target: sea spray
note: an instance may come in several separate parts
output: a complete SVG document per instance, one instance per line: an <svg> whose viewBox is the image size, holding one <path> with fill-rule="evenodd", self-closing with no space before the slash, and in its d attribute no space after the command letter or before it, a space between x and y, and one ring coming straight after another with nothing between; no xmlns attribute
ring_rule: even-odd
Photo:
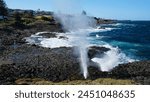
<svg viewBox="0 0 150 102"><path fill-rule="evenodd" d="M110 49L110 50L104 53L104 56L100 58L96 57L90 60L92 60L92 61L97 63L98 64L101 71L109 71L115 67L120 64L131 62L134 62L135 60L128 57L124 54L125 53L120 52L119 48L110 46L110 45L105 44L105 45L102 46Z"/></svg>
<svg viewBox="0 0 150 102"><path fill-rule="evenodd" d="M88 51L88 44L89 44L87 40L86 41L86 37L87 33L78 33L81 35L77 37L79 38L75 41L77 42L75 46L79 47L78 48L78 50L80 57L80 63L81 69L85 78L87 78L88 74L88 69L86 68L88 68L87 64L89 60L87 55Z"/></svg>
<svg viewBox="0 0 150 102"><path fill-rule="evenodd" d="M88 53L87 49L88 43L87 39L88 33L86 30L86 29L90 28L95 25L95 21L92 17L88 17L88 16L82 14L76 15L69 15L60 13L56 13L58 14L55 14L55 18L60 21L63 26L63 27L66 31L70 32L71 36L73 36L71 41L72 45L76 46L78 47L78 51L80 55L79 54L80 58L80 64L82 72L85 78L87 78L88 74L88 68L87 64L88 62L87 51Z"/></svg>
<svg viewBox="0 0 150 102"><path fill-rule="evenodd" d="M88 29L92 27L90 26L95 26L95 21L93 17L90 17L86 16L86 12L85 11L81 14L77 14L76 10L77 11L82 11L82 6L80 4L81 1L78 1L78 3L76 3L76 0L62 0L64 1L58 0L53 0L53 3L59 12L60 13L54 13L55 18L58 20L55 20L61 22L63 28L66 32L70 32L70 35L74 37L73 38L71 41L72 45L77 46L78 51L80 58L80 64L82 72L85 78L87 78L88 74L87 63L88 63L87 50L88 43L87 39L86 39L89 33L84 29Z"/></svg>

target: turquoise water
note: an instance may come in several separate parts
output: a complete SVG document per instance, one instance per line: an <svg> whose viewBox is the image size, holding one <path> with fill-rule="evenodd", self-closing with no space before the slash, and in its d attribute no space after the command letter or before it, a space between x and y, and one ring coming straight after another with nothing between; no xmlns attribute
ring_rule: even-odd
<svg viewBox="0 0 150 102"><path fill-rule="evenodd" d="M150 21L129 21L125 22L121 21L115 24L98 25L102 28L106 28L110 29L107 31L95 32L90 34L91 40L90 38L90 43L100 45L108 44L114 47L117 47L121 52L125 53L128 57L139 60L150 60Z"/></svg>

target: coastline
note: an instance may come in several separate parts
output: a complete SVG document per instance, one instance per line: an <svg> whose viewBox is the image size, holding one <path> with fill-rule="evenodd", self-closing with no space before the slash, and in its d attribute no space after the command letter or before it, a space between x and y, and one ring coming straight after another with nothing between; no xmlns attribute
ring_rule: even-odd
<svg viewBox="0 0 150 102"><path fill-rule="evenodd" d="M71 83L69 84L150 84L150 77L149 73L150 71L150 61L142 61L119 65L109 72L102 72L98 70L99 69L92 66L89 67L89 76L87 80L84 79L83 76L80 71L79 60L78 56L76 56L71 52L73 52L73 48L67 48L65 47L52 49L50 48L46 48L40 47L36 45L28 45L24 39L25 37L29 37L33 34L43 31L50 32L64 32L61 26L57 21L51 20L50 22L42 20L37 20L39 21L33 22L24 27L17 27L12 24L9 21L3 25L0 25L0 34L1 44L0 51L1 49L0 58L0 84L4 84L8 85L13 84L65 84L69 82ZM48 37L55 37L55 35L51 34L53 35ZM102 49L98 49L98 51L102 51L103 53ZM93 55L91 50L91 54L89 57ZM96 49L92 51L94 52L97 50ZM108 23L100 22L106 24ZM109 83L104 83L107 82Z"/></svg>

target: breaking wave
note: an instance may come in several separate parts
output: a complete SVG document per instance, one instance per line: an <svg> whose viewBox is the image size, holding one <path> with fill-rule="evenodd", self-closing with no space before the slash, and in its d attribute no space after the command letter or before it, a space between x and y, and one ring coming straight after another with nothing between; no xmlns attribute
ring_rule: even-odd
<svg viewBox="0 0 150 102"><path fill-rule="evenodd" d="M49 33L47 32L39 32L31 36L26 38L26 40L28 43L29 44L34 44L44 47L49 48L53 48L68 47L72 47L76 45L75 43L74 45L76 37L80 37L81 36L77 36L77 35L83 33L84 35L86 31L87 35L93 32L97 32L108 31L113 30L115 28L110 29L112 28L107 28L103 29L99 28L93 29L93 28L91 29L82 30L75 32L77 31L72 32L60 33L56 33L57 36L54 38L45 38L39 34ZM103 57L95 57L90 60L94 62L100 67L98 68L102 71L108 71L112 69L116 66L120 64L136 61L134 59L130 59L132 58L126 56L119 48L115 47L112 46L105 42L106 43L104 43L100 45L98 44L93 46L96 46L108 48L110 49L109 51L105 52L104 53ZM68 39L60 39L60 36L64 36ZM101 38L104 36L96 35L97 38ZM76 36L72 36L75 35L71 33L75 33L77 34ZM91 45L89 40L89 42L89 46L86 47L92 46ZM81 39L82 41L82 38Z"/></svg>

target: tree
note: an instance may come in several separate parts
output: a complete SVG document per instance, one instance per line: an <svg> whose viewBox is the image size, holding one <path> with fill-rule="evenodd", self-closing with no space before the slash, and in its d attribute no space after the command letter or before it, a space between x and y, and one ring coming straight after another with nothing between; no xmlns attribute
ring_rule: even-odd
<svg viewBox="0 0 150 102"><path fill-rule="evenodd" d="M21 14L19 12L15 12L14 14L15 22L15 26L17 26L17 27L22 25Z"/></svg>
<svg viewBox="0 0 150 102"><path fill-rule="evenodd" d="M34 17L34 13L31 9L30 11L28 10L29 11L24 11L23 16L27 18L33 18Z"/></svg>
<svg viewBox="0 0 150 102"><path fill-rule="evenodd" d="M5 4L4 0L0 0L0 14L3 18L4 20L5 16L9 15L8 14L8 11L6 3Z"/></svg>
<svg viewBox="0 0 150 102"><path fill-rule="evenodd" d="M16 22L20 22L21 20L21 14L19 12L15 12L14 15L15 20Z"/></svg>

